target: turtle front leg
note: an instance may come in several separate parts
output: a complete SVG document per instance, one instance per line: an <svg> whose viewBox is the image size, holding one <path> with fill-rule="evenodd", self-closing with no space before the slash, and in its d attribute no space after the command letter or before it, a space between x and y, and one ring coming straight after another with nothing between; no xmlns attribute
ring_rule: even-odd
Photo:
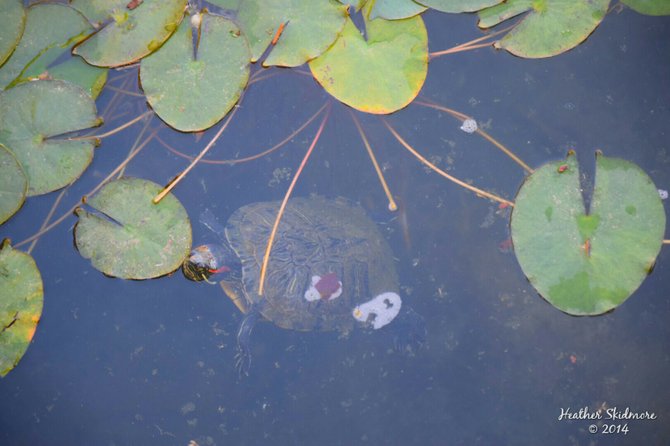
<svg viewBox="0 0 670 446"><path fill-rule="evenodd" d="M260 316L259 310L252 308L244 317L240 325L237 336L237 351L235 357L235 366L238 372L239 377L248 376L251 362L251 348L250 343L252 330Z"/></svg>

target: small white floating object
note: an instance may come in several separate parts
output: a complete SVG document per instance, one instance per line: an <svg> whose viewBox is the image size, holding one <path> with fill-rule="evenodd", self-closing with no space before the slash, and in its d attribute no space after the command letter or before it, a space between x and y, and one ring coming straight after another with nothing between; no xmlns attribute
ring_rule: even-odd
<svg viewBox="0 0 670 446"><path fill-rule="evenodd" d="M374 330L379 329L390 323L399 313L402 304L400 296L393 292L385 292L368 301L358 306L352 312L354 318L361 322L368 322L372 315L372 323Z"/></svg>
<svg viewBox="0 0 670 446"><path fill-rule="evenodd" d="M474 119L468 118L463 123L460 128L462 130L467 133L471 134L477 131L478 128L477 123Z"/></svg>
<svg viewBox="0 0 670 446"><path fill-rule="evenodd" d="M310 302L322 299L327 300L332 300L342 295L342 282L338 280L335 273L329 273L322 276L314 275L311 280L311 284L304 294L304 298Z"/></svg>
<svg viewBox="0 0 670 446"><path fill-rule="evenodd" d="M658 192L661 199L664 200L668 199L668 192L667 190L659 189L658 188Z"/></svg>
<svg viewBox="0 0 670 446"><path fill-rule="evenodd" d="M199 13L195 13L197 14L192 15L190 19L191 25L193 29L199 29L202 19L202 15Z"/></svg>

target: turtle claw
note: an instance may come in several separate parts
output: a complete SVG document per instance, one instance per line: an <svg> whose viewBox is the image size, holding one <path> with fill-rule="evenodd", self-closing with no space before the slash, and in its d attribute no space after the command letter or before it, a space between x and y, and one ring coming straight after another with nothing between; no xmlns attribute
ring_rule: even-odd
<svg viewBox="0 0 670 446"><path fill-rule="evenodd" d="M238 372L238 378L243 379L241 378L249 376L249 372L251 363L251 354L248 348L245 348L241 346L238 346L238 350L234 357L235 361L235 367Z"/></svg>

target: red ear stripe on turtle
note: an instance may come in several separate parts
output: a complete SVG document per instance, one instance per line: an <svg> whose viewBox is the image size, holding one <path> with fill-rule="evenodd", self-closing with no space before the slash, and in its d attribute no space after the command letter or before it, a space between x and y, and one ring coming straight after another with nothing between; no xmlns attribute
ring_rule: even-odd
<svg viewBox="0 0 670 446"><path fill-rule="evenodd" d="M227 266L223 266L217 269L209 269L208 271L212 274L217 274L219 273L231 271L231 269Z"/></svg>

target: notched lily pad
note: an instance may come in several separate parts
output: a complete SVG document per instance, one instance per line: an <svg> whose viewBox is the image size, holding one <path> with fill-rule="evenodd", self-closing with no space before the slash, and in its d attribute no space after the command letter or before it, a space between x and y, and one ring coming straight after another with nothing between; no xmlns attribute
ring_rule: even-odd
<svg viewBox="0 0 670 446"><path fill-rule="evenodd" d="M84 258L90 259L95 268L107 275L127 279L149 279L170 273L176 270L190 251L191 243L191 227L186 211L178 200L171 193L158 204L153 204L152 199L162 190L161 186L150 181L137 178L125 178L108 183L88 203L94 210L90 212L82 208L75 210L79 220L74 230L76 246Z"/></svg>
<svg viewBox="0 0 670 446"><path fill-rule="evenodd" d="M222 17L205 13L192 16L199 25L198 49L194 51L190 20L184 20L175 34L159 51L142 60L140 75L143 90L150 105L165 122L180 131L199 131L210 127L224 117L237 101L248 81L250 53L247 41L233 22Z"/></svg>
<svg viewBox="0 0 670 446"><path fill-rule="evenodd" d="M8 374L18 363L25 353L33 337L42 312L43 302L43 283L38 269L31 255L12 249L8 240L4 240L0 246L0 311L0 378Z"/></svg>
<svg viewBox="0 0 670 446"><path fill-rule="evenodd" d="M610 0L508 0L504 3L480 11L478 27L483 28L489 28L523 13L528 13L505 36L493 45L497 48L502 48L517 56L528 58L539 58L550 57L572 49L584 41L595 29L600 23L607 12Z"/></svg>
<svg viewBox="0 0 670 446"><path fill-rule="evenodd" d="M4 145L0 144L0 225L8 220L22 205L25 199L27 188L27 179L20 164L11 151L7 149Z"/></svg>
<svg viewBox="0 0 670 446"><path fill-rule="evenodd" d="M110 16L111 21L95 34L74 48L74 53L80 55L90 64L105 67L116 67L132 63L157 50L170 36L177 28L182 19L187 0L145 0L133 8L128 7L132 2L128 2L126 6L112 9Z"/></svg>
<svg viewBox="0 0 670 446"><path fill-rule="evenodd" d="M73 45L82 40L94 30L85 18L76 10L65 5L57 4L36 4L27 9L25 30L15 51L0 70L0 89L5 89L36 77L44 72L52 63L68 53Z"/></svg>
<svg viewBox="0 0 670 446"><path fill-rule="evenodd" d="M404 107L414 99L422 87L426 77L428 64L427 34L422 18L417 16L408 19L388 21L381 19L367 20L368 5L364 10L367 42L349 17L342 34L326 53L310 62L309 66L313 75L326 91L342 102L364 112L380 114L391 113Z"/></svg>
<svg viewBox="0 0 670 446"><path fill-rule="evenodd" d="M347 7L334 0L305 1L301 0L244 0L237 11L237 20L243 32L250 42L253 62L257 61L270 45L272 47L269 54L262 64L265 66L281 66L292 67L301 65L326 51L341 31L345 21ZM272 42L282 24L282 33L273 46Z"/></svg>
<svg viewBox="0 0 670 446"><path fill-rule="evenodd" d="M0 0L0 11L3 11L0 15L0 66L2 66L16 48L24 30L25 22L25 12L21 0Z"/></svg>
<svg viewBox="0 0 670 446"><path fill-rule="evenodd" d="M76 85L67 82L52 80L54 81L37 81L21 84L0 94L0 142L10 148L21 164L29 180L28 196L39 195L61 188L78 178L90 163L92 159L95 142L91 140L70 140L56 136L96 126L102 122L96 117L96 108L93 100L86 92Z"/></svg>
<svg viewBox="0 0 670 446"><path fill-rule="evenodd" d="M518 192L511 218L512 239L517 258L525 274L538 292L555 307L571 315L598 315L614 309L625 301L639 286L651 270L662 245L665 228L665 213L657 189L647 174L634 164L624 160L597 155L596 164L596 180L589 212L586 213L580 187L577 159L572 152L566 160L549 162L528 177Z"/></svg>

